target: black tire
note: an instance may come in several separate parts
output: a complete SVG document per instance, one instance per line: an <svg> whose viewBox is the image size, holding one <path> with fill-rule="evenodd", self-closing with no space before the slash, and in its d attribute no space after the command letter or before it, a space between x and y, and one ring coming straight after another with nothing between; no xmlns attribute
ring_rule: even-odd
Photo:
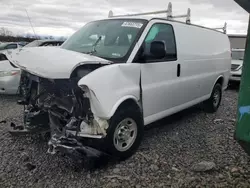
<svg viewBox="0 0 250 188"><path fill-rule="evenodd" d="M222 96L222 87L220 83L216 83L213 89L212 93L210 97L207 101L204 102L204 107L205 111L209 113L213 113L216 112L220 105ZM214 100L215 102L215 95L218 94L218 102L215 103Z"/></svg>
<svg viewBox="0 0 250 188"><path fill-rule="evenodd" d="M111 119L109 123L109 127L107 131L107 135L104 139L102 143L102 150L118 159L119 160L124 160L130 157L135 153L139 146L142 140L144 131L144 127L142 117L142 115L139 109L136 105L133 105L129 107L125 106L121 106L121 108L119 108ZM129 148L125 151L120 151L116 149L115 145L113 140L114 138L115 131L120 122L127 118L130 118L135 121L135 122L137 126L137 136L136 136L134 141L130 148Z"/></svg>

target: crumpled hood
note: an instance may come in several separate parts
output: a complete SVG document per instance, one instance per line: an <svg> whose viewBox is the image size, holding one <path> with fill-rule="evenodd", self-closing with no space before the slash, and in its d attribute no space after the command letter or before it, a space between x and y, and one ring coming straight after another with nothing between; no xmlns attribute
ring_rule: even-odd
<svg viewBox="0 0 250 188"><path fill-rule="evenodd" d="M6 52L6 57L14 64L24 70L41 77L53 79L58 79L69 78L73 70L78 66L82 64L109 64L110 62L104 59L91 55L76 52L67 50L61 48L49 47L28 47Z"/></svg>

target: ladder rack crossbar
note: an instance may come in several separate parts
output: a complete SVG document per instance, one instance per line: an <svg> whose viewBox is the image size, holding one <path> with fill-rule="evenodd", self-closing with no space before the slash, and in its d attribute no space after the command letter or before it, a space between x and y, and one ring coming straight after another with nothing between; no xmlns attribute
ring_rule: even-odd
<svg viewBox="0 0 250 188"><path fill-rule="evenodd" d="M184 15L171 16L171 18L183 18L189 16L186 14Z"/></svg>
<svg viewBox="0 0 250 188"><path fill-rule="evenodd" d="M166 10L155 11L140 13L131 14L121 15L114 15L112 11L110 9L108 16L109 17L121 17L138 16L147 15L162 14L166 13L166 19L168 20L172 20L176 18L186 18L186 24L191 24L191 9L189 8L188 7L187 14L175 15L173 15L172 10L172 4L173 3L169 2L168 7ZM219 30L223 30L224 33L228 32L227 31L227 22L226 24L225 22L224 27L218 28L210 28L208 29Z"/></svg>
<svg viewBox="0 0 250 188"><path fill-rule="evenodd" d="M137 16L146 15L159 14L168 13L168 10L162 10L160 11L147 12L143 13L130 14L124 15L116 15L114 16L114 15L110 17L117 17L130 16Z"/></svg>

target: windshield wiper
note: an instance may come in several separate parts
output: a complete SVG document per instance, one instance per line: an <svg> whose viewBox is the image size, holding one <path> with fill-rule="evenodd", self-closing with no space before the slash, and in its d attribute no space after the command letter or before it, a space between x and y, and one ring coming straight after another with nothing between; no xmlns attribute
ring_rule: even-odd
<svg viewBox="0 0 250 188"><path fill-rule="evenodd" d="M91 55L96 52L96 47L101 40L102 38L102 36L99 36L98 38L92 46L92 50L89 52L87 52L87 54L91 54Z"/></svg>

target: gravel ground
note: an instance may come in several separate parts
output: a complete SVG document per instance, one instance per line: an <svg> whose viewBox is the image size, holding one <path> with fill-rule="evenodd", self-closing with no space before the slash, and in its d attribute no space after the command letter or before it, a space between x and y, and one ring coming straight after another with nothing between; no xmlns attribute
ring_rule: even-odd
<svg viewBox="0 0 250 188"><path fill-rule="evenodd" d="M60 156L52 156L46 153L47 149L47 143L43 140L36 137L12 137L7 131L7 125L0 124L0 187L134 187L138 188L143 187L230 187L250 187L250 165L248 165L249 158L240 147L233 139L234 125L235 121L238 90L227 90L224 94L222 105L216 114L207 114L198 108L192 108L168 118L159 121L147 128L143 142L137 153L128 160L118 163L112 163L100 168L90 171L78 168L78 164L67 158ZM22 107L16 105L16 98L9 96L0 96L0 121L8 116L8 120L22 122ZM192 166L202 161L206 161L215 163L215 167L211 170L206 172L194 172Z"/></svg>

